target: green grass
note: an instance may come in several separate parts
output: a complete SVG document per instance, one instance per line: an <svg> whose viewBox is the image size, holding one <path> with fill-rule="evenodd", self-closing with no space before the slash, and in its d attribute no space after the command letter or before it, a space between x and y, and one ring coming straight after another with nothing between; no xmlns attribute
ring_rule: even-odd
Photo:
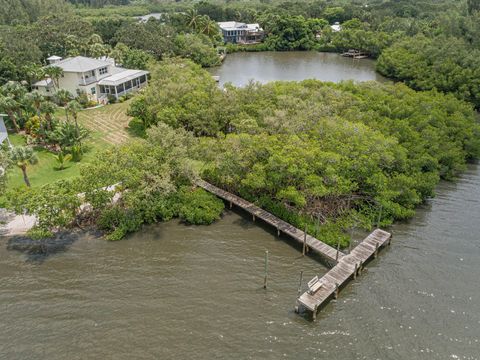
<svg viewBox="0 0 480 360"><path fill-rule="evenodd" d="M126 114L129 104L129 100L127 102L109 105L100 108L87 110L79 112L78 122L90 130L90 136L84 147L85 152L81 162L68 161L64 170L58 170L58 164L53 153L41 147L35 147L38 159L38 163L34 165L28 165L27 172L32 187L40 187L46 184L60 180L69 179L79 176L82 164L95 161L98 152L115 144L120 144L135 136L142 136L139 126L134 122L128 126L132 119ZM13 165L8 174L7 190L18 188L25 187L22 171L17 167ZM12 144L16 146L22 146L26 145L26 140L24 136L17 134L10 134L9 137ZM58 109L54 116L58 119L65 120L65 113L63 109ZM5 199L1 193L0 195L0 208Z"/></svg>
<svg viewBox="0 0 480 360"><path fill-rule="evenodd" d="M83 157L81 162L75 162L71 161L67 163L66 168L62 170L57 170L58 164L53 153L37 146L35 149L38 157L38 163L34 165L29 165L27 169L27 173L31 183L32 187L38 187L59 180L72 178L79 175L81 164L94 161L99 150L109 145L100 146L101 141L89 141L86 147L87 150ZM11 189L26 186L23 179L23 175L19 167L13 166L9 172L9 176L6 188ZM25 139L22 135L9 135L12 144L17 146L21 145L25 145Z"/></svg>

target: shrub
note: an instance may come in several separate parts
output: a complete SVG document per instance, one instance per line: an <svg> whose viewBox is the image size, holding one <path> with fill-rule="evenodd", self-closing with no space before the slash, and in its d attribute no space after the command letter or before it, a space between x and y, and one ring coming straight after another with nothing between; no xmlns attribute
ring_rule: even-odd
<svg viewBox="0 0 480 360"><path fill-rule="evenodd" d="M84 108L88 107L88 104L90 101L86 93L82 92L76 97L76 101Z"/></svg>
<svg viewBox="0 0 480 360"><path fill-rule="evenodd" d="M191 190L187 188L183 188L180 192L179 197L180 202L179 213L179 217L184 221L191 224L200 225L208 225L219 219L224 207L224 203L215 196L202 189Z"/></svg>
<svg viewBox="0 0 480 360"><path fill-rule="evenodd" d="M108 94L107 97L109 103L112 104L117 102L117 100L115 96L114 95Z"/></svg>

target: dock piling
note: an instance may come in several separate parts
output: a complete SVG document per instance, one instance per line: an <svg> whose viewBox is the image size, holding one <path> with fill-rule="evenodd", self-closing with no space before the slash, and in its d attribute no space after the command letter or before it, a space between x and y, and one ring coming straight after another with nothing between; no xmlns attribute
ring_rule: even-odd
<svg viewBox="0 0 480 360"><path fill-rule="evenodd" d="M263 288L265 289L267 288L268 276L268 250L266 250L265 253L265 260L264 283Z"/></svg>

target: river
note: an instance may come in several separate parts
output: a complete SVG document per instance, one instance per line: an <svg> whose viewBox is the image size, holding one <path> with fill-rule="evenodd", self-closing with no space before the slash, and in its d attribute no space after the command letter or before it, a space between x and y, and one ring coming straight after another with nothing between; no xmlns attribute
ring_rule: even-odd
<svg viewBox="0 0 480 360"><path fill-rule="evenodd" d="M368 80L387 81L384 77L375 72L375 64L373 60L369 59L356 60L331 53L307 52L291 51L293 52L244 52L229 54L221 66L210 69L212 75L220 76L220 85L230 82L237 86L244 86L252 79L263 83L276 80L291 80L318 79L324 81L338 82L345 80L368 81Z"/></svg>
<svg viewBox="0 0 480 360"><path fill-rule="evenodd" d="M437 189L437 196L419 209L416 216L408 222L394 225L390 230L394 235L392 245L368 265L365 272L342 291L338 301L333 301L320 313L316 323L293 313L300 271L304 271L304 280L323 274L328 270L311 257L304 257L289 239L277 239L273 230L240 212L226 211L222 219L211 226L187 226L176 221L149 226L119 242L108 242L88 233L69 235L60 240L33 247L22 239L0 237L0 359L289 359L392 359L459 359L474 360L480 358L480 165L471 165L457 182L442 182ZM268 290L262 288L265 249L270 255ZM365 233L356 233L356 241L364 237Z"/></svg>
<svg viewBox="0 0 480 360"><path fill-rule="evenodd" d="M343 289L337 302L331 302L313 323L293 312L300 270L305 271L305 280L327 271L314 258L301 258L301 252L285 239L277 240L273 231L238 212L227 212L221 221L209 227L185 226L174 221L147 227L121 242L108 242L88 234L71 237L57 252L35 253L21 246L22 242L5 238L0 239L0 359L223 359L324 359L478 359L480 352L480 239L480 167L473 164L457 183L442 182L437 189L437 196L422 207L411 221L393 226L394 239L391 246L369 265L363 275ZM262 290L264 250L270 251L270 277L268 290Z"/></svg>

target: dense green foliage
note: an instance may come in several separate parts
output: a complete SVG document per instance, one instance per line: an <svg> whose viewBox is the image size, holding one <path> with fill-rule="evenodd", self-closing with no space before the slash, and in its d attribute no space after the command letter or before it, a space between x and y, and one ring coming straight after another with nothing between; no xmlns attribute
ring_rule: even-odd
<svg viewBox="0 0 480 360"><path fill-rule="evenodd" d="M223 208L223 202L211 195L192 187L192 182L198 177L189 154L195 141L192 135L184 131L175 131L164 124L148 131L148 140L138 140L119 147L112 148L98 155L97 162L85 164L79 177L73 180L54 183L43 187L24 190L19 189L9 194L10 207L17 210L22 209L38 217L38 226L34 230L44 233L76 224L86 224L95 223L108 234L107 238L114 240L120 239L130 232L137 230L143 224L177 217L189 223L198 224L209 224L218 219Z"/></svg>
<svg viewBox="0 0 480 360"><path fill-rule="evenodd" d="M378 61L377 68L381 73L389 77L404 81L410 86L419 90L428 90L435 88L444 92L451 92L460 98L471 102L480 109L480 49L471 49L461 40L443 37L434 39L421 36L412 38L407 38L395 44L384 51Z"/></svg>
<svg viewBox="0 0 480 360"><path fill-rule="evenodd" d="M439 178L451 179L464 169L465 161L478 155L480 150L479 129L471 107L449 95L443 95L435 91L418 93L401 84L394 85L374 83L355 84L350 82L335 84L310 80L302 82L280 82L263 85L253 83L243 88L227 87L226 91L219 90L211 78L196 64L182 62L168 62L153 71L152 85L134 105L137 117L146 117L146 124L166 123L174 127L189 130L200 136L209 135L215 138L204 138L198 148L197 158L205 162L203 176L214 183L254 202L302 228L308 222L311 233L317 233L326 242L335 242L339 235L338 229L344 229L356 221L369 228L376 221L381 206L383 224L413 216L416 206L432 195ZM317 220L324 225L317 229L314 225Z"/></svg>

